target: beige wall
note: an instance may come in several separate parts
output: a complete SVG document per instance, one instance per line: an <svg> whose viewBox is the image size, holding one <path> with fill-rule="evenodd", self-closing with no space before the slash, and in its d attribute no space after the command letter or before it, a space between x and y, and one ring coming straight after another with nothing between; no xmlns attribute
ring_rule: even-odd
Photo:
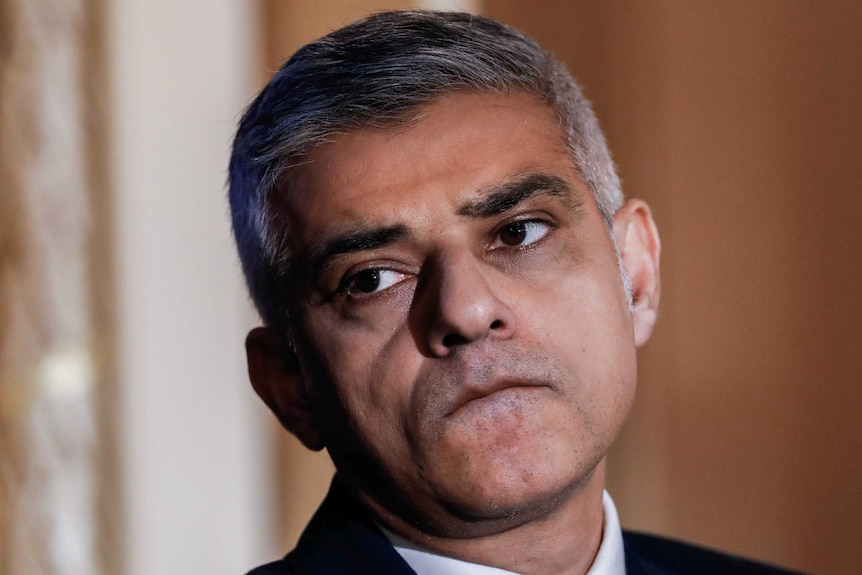
<svg viewBox="0 0 862 575"><path fill-rule="evenodd" d="M826 3L734 0L724 3L623 0L602 3L548 0L540 4L496 0L485 3L485 13L525 30L566 61L595 104L620 168L627 194L650 201L664 239L662 315L654 339L641 353L640 391L635 411L611 459L610 484L626 526L660 532L821 573L847 573L862 570L862 549L856 544L862 516L862 427L857 420L862 407L862 371L855 355L862 342L857 286L862 278L859 184L862 172L857 158L862 140L862 10L853 2ZM269 39L263 69L273 71L299 44L374 9L394 6L380 2L320 3L267 0L263 13ZM285 544L293 540L323 491L331 468L324 458L309 458L291 439L286 442L279 481L285 493Z"/></svg>
<svg viewBox="0 0 862 575"><path fill-rule="evenodd" d="M228 150L238 111L252 94L256 57L249 1L127 2L123 0L0 0L0 574L67 575L241 572L274 556L277 547L267 537L269 456L263 408L247 385L242 340L253 320L230 233L224 189Z"/></svg>
<svg viewBox="0 0 862 575"><path fill-rule="evenodd" d="M225 174L238 112L252 95L256 54L252 48L256 35L249 3L244 0L184 0L180 2L133 2L110 0L106 7L108 85L103 103L110 117L111 213L117 361L117 402L109 406L115 419L123 511L122 573L126 575L180 573L241 573L275 554L266 523L270 499L265 478L270 474L264 409L248 386L242 342L253 321L230 232L225 195Z"/></svg>

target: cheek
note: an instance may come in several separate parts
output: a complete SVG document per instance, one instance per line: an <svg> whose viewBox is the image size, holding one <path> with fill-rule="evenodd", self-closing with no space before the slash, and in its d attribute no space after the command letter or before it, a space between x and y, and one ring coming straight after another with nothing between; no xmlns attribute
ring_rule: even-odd
<svg viewBox="0 0 862 575"><path fill-rule="evenodd" d="M542 335L551 345L562 344L570 349L580 346L584 352L606 350L610 354L633 346L634 335L632 322L619 268L614 266L578 266L566 269L531 286L520 297L514 298L514 304L519 310L520 321L527 328L523 331Z"/></svg>
<svg viewBox="0 0 862 575"><path fill-rule="evenodd" d="M392 429L402 421L412 382L421 365L421 358L416 351L405 324L402 305L392 305L386 310L374 309L374 322L368 320L346 321L335 316L312 318L307 325L305 333L309 334L310 354L317 358L316 364L321 367L313 377L326 380L319 382L331 390L334 400L346 415L354 432L362 436L375 436L392 435Z"/></svg>
<svg viewBox="0 0 862 575"><path fill-rule="evenodd" d="M325 391L317 402L318 415L327 447L339 470L352 476L361 477L371 485L377 485L383 478L409 477L411 456L405 440L411 382L415 379L419 363L406 328L390 331L345 329L343 325L317 325L313 352L321 369L315 375L314 385Z"/></svg>
<svg viewBox="0 0 862 575"><path fill-rule="evenodd" d="M636 361L633 324L618 264L609 258L567 270L535 291L533 299L521 298L521 322L527 322L524 332L537 334L539 345L555 354L577 375L582 387L577 390L583 401L595 402L596 410L615 409L617 404L624 409L631 402L636 378Z"/></svg>

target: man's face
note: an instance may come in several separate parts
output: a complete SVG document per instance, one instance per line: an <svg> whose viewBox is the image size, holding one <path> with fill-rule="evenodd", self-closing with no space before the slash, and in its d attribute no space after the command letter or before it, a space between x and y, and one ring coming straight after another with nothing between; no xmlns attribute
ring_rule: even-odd
<svg viewBox="0 0 862 575"><path fill-rule="evenodd" d="M586 186L575 171L553 111L525 95L452 94L424 108L415 122L396 130L363 129L339 135L307 156L307 163L292 172L284 204L299 272L295 321L301 375L316 402L314 419L338 468L351 478L361 497L431 531L450 534L475 521L528 517L532 510L549 510L586 482L607 451L631 406L635 390L636 364L632 317L611 237Z"/></svg>

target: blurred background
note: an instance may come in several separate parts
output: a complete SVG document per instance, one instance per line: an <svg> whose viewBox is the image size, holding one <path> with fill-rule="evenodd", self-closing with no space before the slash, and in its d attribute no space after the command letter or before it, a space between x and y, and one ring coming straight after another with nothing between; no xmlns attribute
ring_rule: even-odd
<svg viewBox="0 0 862 575"><path fill-rule="evenodd" d="M629 196L647 199L663 237L663 300L658 329L640 355L640 389L633 414L610 457L609 481L624 527L652 531L821 574L862 572L862 308L858 294L862 271L862 3L769 0L447 1L201 0L134 2L118 0L0 0L0 574L68 574L239 573L288 551L328 486L333 469L325 454L310 454L277 427L246 383L243 336L255 323L231 243L225 197L226 164L232 132L240 112L280 64L300 45L370 12L391 8L454 8L488 15L526 31L565 61L595 104Z"/></svg>

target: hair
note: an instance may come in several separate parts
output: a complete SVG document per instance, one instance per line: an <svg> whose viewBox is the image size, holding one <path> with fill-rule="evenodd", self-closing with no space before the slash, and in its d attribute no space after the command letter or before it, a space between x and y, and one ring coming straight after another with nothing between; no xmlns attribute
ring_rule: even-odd
<svg viewBox="0 0 862 575"><path fill-rule="evenodd" d="M265 324L289 329L290 291L288 281L291 259L288 228L278 211L278 197L289 192L288 172L303 161L303 156L337 134L368 127L390 129L407 124L421 108L452 92L502 93L525 92L554 109L576 168L591 192L608 227L623 201L619 180L601 129L588 101L565 67L534 41L517 30L484 17L463 13L416 11L397 11L378 13L333 32L299 49L282 67L245 111L237 129L229 169L229 196L234 234L250 294Z"/></svg>

